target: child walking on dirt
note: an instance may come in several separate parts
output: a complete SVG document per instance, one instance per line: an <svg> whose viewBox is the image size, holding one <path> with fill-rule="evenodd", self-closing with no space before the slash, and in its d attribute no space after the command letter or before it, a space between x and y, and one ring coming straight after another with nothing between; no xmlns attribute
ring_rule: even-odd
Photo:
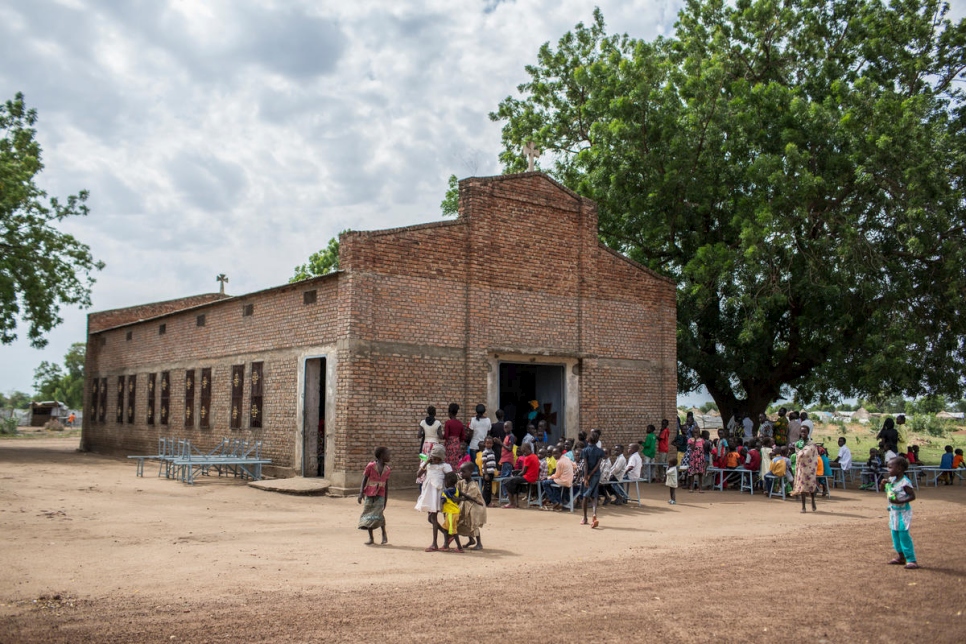
<svg viewBox="0 0 966 644"><path fill-rule="evenodd" d="M452 472L451 466L445 462L446 454L446 448L440 444L436 444L433 448L427 461L423 462L418 471L418 476L426 475L415 508L415 510L428 513L428 521L433 527L433 544L425 550L429 552L439 551L438 542L438 535L441 528L438 521L438 515L442 505L441 501L445 474Z"/></svg>
<svg viewBox="0 0 966 644"><path fill-rule="evenodd" d="M473 470L471 466L465 464L460 471L460 479L457 483L457 493L459 497L460 507L459 518L457 524L457 531L459 535L469 537L466 546L475 550L482 550L482 545L480 529L486 522L486 503L477 482L473 478Z"/></svg>
<svg viewBox="0 0 966 644"><path fill-rule="evenodd" d="M388 447L380 446L375 449L374 456L375 460L369 463L365 468L357 502L361 504L365 499L365 504L359 521L358 528L368 530L369 538L365 545L374 545L374 530L380 527L382 536L381 545L388 543L384 514L389 488L389 479L391 471L389 464L391 455Z"/></svg>
<svg viewBox="0 0 966 644"><path fill-rule="evenodd" d="M889 519L894 548L898 555L888 563L895 565L904 565L906 569L919 569L917 562L913 544L909 531L912 515L912 510L910 504L916 497L915 489L906 474L909 466L908 461L901 455L890 460L888 464L889 481L886 485L886 491L889 502Z"/></svg>
<svg viewBox="0 0 966 644"><path fill-rule="evenodd" d="M668 502L671 506L676 504L676 490L678 486L678 462L676 457L671 457L667 464L665 479L665 485L669 488L670 498Z"/></svg>
<svg viewBox="0 0 966 644"><path fill-rule="evenodd" d="M446 534L442 551L451 552L449 545L455 539L457 553L464 553L458 535L458 524L460 517L460 503L461 499L457 489L458 477L455 472L447 472L444 479L444 488L441 495L442 509L444 517L444 526ZM468 465L472 467L470 463L465 463Z"/></svg>

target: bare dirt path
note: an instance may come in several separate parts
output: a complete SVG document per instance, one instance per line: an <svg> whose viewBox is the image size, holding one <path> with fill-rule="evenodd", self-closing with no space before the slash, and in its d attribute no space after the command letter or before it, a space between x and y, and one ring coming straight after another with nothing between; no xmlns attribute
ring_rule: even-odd
<svg viewBox="0 0 966 644"><path fill-rule="evenodd" d="M909 572L886 564L892 548L882 496L848 489L819 504L819 513L799 514L797 504L727 492L679 493L679 506L667 506L664 486L643 486L646 506L602 510L599 530L580 526L575 514L490 509L482 553L430 554L423 552L431 537L424 516L412 510L414 492L399 490L387 506L391 546L365 547L364 533L355 529L360 507L351 499L285 496L256 490L230 479L202 478L194 488L158 477L148 463L145 478L136 478L131 461L75 452L76 438L0 442L0 642L217 641L242 638L248 641L433 641L477 638L547 641L555 631L559 641L595 640L768 641L962 641L966 603L965 487L922 490L912 529L923 570Z"/></svg>

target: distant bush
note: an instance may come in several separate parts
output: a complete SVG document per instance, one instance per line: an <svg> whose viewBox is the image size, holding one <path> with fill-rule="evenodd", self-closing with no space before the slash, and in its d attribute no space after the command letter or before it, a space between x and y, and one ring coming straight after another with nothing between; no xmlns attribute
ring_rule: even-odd
<svg viewBox="0 0 966 644"><path fill-rule="evenodd" d="M18 434L17 423L16 417L6 418L0 419L0 434L7 435L14 435Z"/></svg>
<svg viewBox="0 0 966 644"><path fill-rule="evenodd" d="M913 432L927 434L931 436L941 438L945 437L950 428L946 422L936 418L934 415L920 414L910 417L909 426Z"/></svg>

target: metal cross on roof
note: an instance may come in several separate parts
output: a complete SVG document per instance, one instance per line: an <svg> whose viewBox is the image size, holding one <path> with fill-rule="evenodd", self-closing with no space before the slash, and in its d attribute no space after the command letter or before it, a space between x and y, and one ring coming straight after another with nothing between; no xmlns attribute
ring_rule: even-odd
<svg viewBox="0 0 966 644"><path fill-rule="evenodd" d="M523 149L523 154L527 157L528 163L528 171L531 172L535 170L535 160L540 156L541 152L533 143L532 141L528 141Z"/></svg>

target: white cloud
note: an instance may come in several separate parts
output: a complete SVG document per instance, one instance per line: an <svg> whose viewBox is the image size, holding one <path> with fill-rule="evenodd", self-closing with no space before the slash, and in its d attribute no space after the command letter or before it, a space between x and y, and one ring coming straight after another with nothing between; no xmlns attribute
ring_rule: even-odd
<svg viewBox="0 0 966 644"><path fill-rule="evenodd" d="M343 228L372 229L436 220L448 177L499 173L500 127L486 116L526 78L524 65L534 62L541 43L555 41L578 22L590 22L595 5L601 7L610 30L648 39L671 32L680 0L463 0L365 0L336 3L243 0L70 0L14 0L0 5L0 100L20 91L39 113L38 136L43 146L46 169L39 181L51 194L63 197L90 188L91 216L65 225L107 263L93 292L94 311L215 290L218 272L230 275L229 292L243 293L286 282L294 267ZM85 339L85 313L69 312L44 353L20 343L0 349L0 391L30 388L32 370L41 359L59 360L71 342Z"/></svg>

